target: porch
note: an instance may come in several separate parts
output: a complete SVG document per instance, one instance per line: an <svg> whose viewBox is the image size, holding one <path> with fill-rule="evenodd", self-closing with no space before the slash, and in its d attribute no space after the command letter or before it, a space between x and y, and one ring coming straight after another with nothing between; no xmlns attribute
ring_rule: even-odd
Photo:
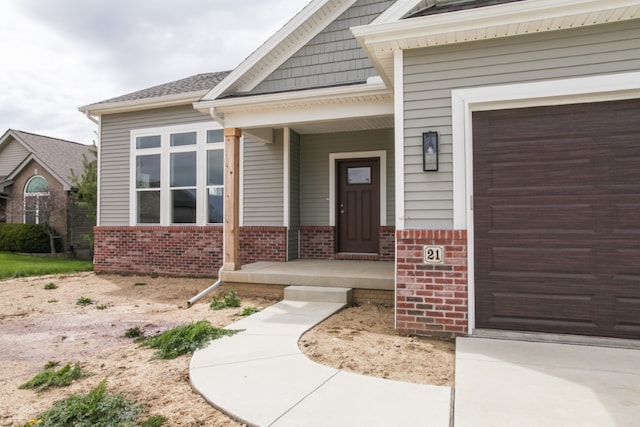
<svg viewBox="0 0 640 427"><path fill-rule="evenodd" d="M354 292L354 302L361 304L371 303L384 304L394 304L395 277L394 261L327 260L314 260L305 259L286 262L278 262L262 261L244 265L238 271L222 271L221 279L225 287L236 288L241 292L245 288L250 288L252 294L261 294L266 296L281 297L285 286L293 285L304 286L352 288Z"/></svg>

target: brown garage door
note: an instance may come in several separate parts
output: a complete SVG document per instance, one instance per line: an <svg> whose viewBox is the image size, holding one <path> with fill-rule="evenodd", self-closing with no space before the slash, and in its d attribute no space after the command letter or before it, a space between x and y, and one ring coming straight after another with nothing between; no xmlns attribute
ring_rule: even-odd
<svg viewBox="0 0 640 427"><path fill-rule="evenodd" d="M610 102L483 112L473 113L474 193L476 327L630 338L640 338L640 99Z"/></svg>

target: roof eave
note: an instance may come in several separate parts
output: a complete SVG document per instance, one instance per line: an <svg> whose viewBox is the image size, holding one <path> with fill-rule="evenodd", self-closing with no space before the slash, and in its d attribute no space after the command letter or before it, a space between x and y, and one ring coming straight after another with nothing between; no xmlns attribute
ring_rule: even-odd
<svg viewBox="0 0 640 427"><path fill-rule="evenodd" d="M210 90L202 90L192 92L133 100L92 104L77 108L81 112L95 116L99 116L107 114L112 114L139 111L144 110L170 107L175 106L188 105L201 99Z"/></svg>
<svg viewBox="0 0 640 427"><path fill-rule="evenodd" d="M495 39L520 35L540 33L640 18L640 2L636 0L608 0L604 3L600 0L535 0L509 3L390 22L376 23L350 28L356 38L383 77L387 81L393 73L391 57L394 51L455 44L472 41Z"/></svg>

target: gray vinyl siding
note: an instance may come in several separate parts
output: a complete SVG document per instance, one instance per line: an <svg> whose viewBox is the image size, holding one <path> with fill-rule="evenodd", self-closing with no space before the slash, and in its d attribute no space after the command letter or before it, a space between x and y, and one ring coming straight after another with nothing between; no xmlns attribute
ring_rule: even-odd
<svg viewBox="0 0 640 427"><path fill-rule="evenodd" d="M300 174L301 170L300 163L300 136L294 132L291 132L290 143L290 166L289 173L290 191L289 212L290 210L288 237L288 260L299 259L299 247L298 243L299 239L300 215Z"/></svg>
<svg viewBox="0 0 640 427"><path fill-rule="evenodd" d="M284 63L254 89L252 93L267 93L363 82L369 77L377 74L367 56L359 46L349 28L370 23L394 2L390 0L358 0L355 4L322 31Z"/></svg>
<svg viewBox="0 0 640 427"><path fill-rule="evenodd" d="M211 117L194 110L192 105L185 106L157 109L138 112L116 114L102 116L101 125L101 140L99 149L101 157L100 184L100 226L129 225L130 157L130 130L151 128L211 121Z"/></svg>
<svg viewBox="0 0 640 427"><path fill-rule="evenodd" d="M597 75L640 70L640 33L637 22L628 22L504 39L405 51L404 63L405 183L405 205L406 227L433 229L453 227L453 201L451 93L453 89ZM422 132L437 131L440 137L440 172L422 172Z"/></svg>
<svg viewBox="0 0 640 427"><path fill-rule="evenodd" d="M30 153L23 145L11 138L12 139L7 138L8 142L5 143L5 147L0 152L0 176L8 176Z"/></svg>
<svg viewBox="0 0 640 427"><path fill-rule="evenodd" d="M284 222L284 166L283 129L275 131L274 144L266 144L245 139L244 148L243 191L243 213L245 226L283 226Z"/></svg>
<svg viewBox="0 0 640 427"><path fill-rule="evenodd" d="M387 158L387 225L394 225L395 197L394 178L395 174L394 147L394 131L390 129L311 135L301 135L301 224L310 226L329 225L329 154L338 153L385 150Z"/></svg>

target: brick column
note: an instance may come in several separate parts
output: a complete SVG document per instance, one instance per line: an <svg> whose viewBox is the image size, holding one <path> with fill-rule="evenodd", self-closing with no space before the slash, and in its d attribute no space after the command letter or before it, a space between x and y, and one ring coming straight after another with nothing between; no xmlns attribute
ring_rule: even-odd
<svg viewBox="0 0 640 427"><path fill-rule="evenodd" d="M232 271L241 269L240 248L239 199L240 145L241 129L233 128L228 128L224 130L225 140L225 186L224 191L225 195L224 204L224 269Z"/></svg>

